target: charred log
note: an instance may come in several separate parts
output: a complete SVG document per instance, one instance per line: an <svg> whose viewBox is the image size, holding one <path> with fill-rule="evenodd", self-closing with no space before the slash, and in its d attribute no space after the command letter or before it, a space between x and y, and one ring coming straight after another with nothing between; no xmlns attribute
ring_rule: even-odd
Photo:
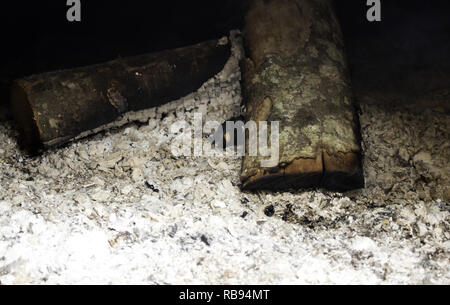
<svg viewBox="0 0 450 305"><path fill-rule="evenodd" d="M336 18L332 1L326 0L280 0L274 1L252 0L245 21L245 31L247 58L242 62L244 95L247 106L246 119L254 121L278 121L280 125L279 146L279 164L272 168L261 167L262 156L252 157L248 155L244 157L241 175L243 186L245 190L266 189L281 190L295 188L323 187L336 190L347 190L362 187L364 183L360 159L361 150L359 138L358 119L355 111L340 26Z"/></svg>

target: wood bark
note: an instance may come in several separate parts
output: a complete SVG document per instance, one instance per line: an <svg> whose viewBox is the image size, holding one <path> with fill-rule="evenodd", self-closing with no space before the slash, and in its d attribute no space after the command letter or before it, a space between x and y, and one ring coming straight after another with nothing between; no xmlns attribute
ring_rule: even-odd
<svg viewBox="0 0 450 305"><path fill-rule="evenodd" d="M95 129L120 119L125 113L154 107L179 98L196 90L206 81L222 70L231 53L230 43L224 39L210 41L182 48L127 58L123 58L97 65L36 75L17 80L13 84L11 98L13 115L21 129L26 147L32 150L60 145L72 140L81 134Z"/></svg>
<svg viewBox="0 0 450 305"><path fill-rule="evenodd" d="M242 63L244 98L247 108L246 119L256 121L278 121L280 125L279 144L279 164L272 168L261 168L261 161L268 158L261 156L253 157L246 155L243 160L241 178L245 190L269 189L276 190L299 188L321 187L342 191L363 187L364 183L360 159L361 152L358 119L354 105L341 32L331 0L252 0L245 21L245 34L247 57Z"/></svg>

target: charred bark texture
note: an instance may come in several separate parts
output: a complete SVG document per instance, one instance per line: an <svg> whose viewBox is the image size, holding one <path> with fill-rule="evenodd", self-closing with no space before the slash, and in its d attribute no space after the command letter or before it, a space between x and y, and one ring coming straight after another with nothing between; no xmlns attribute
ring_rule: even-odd
<svg viewBox="0 0 450 305"><path fill-rule="evenodd" d="M252 0L245 21L245 33L247 57L242 63L244 96L247 107L246 119L256 121L280 121L279 150L280 156L279 165L274 168L261 168L261 161L268 158L244 156L241 175L244 190L264 189L281 190L295 188L323 187L341 191L363 187L364 182L360 159L361 154L358 119L353 101L342 36L339 24L336 18L332 1L328 0Z"/></svg>
<svg viewBox="0 0 450 305"><path fill-rule="evenodd" d="M63 144L74 139L81 134L95 129L120 119L125 113L154 107L179 98L196 90L205 82L222 70L231 53L229 41L214 40L187 47L134 57L118 59L107 63L74 69L47 73L16 80L13 85L11 97L13 115L22 131L26 147L34 151L38 148L46 148Z"/></svg>

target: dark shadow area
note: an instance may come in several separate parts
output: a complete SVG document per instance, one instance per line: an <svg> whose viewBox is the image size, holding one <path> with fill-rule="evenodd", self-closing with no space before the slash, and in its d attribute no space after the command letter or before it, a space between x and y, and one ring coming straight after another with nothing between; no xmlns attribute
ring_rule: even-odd
<svg viewBox="0 0 450 305"><path fill-rule="evenodd" d="M360 92L371 93L375 97L374 101L381 103L386 102L407 103L426 98L430 104L435 102L447 107L450 93L450 2L438 0L434 1L382 1L382 21L370 23L366 18L367 7L366 1L355 0L351 1L337 1L337 6L345 40L354 89L357 99Z"/></svg>

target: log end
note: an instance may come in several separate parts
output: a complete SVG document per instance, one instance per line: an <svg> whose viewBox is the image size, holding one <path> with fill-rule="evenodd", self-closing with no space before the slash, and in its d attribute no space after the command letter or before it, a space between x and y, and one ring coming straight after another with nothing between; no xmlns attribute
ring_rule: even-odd
<svg viewBox="0 0 450 305"><path fill-rule="evenodd" d="M11 90L11 107L12 115L16 123L17 123L20 134L19 142L20 146L25 149L31 153L35 153L41 148L42 144L40 140L40 136L36 121L35 116L28 98L28 94L26 92L24 88L20 83L20 81L14 81Z"/></svg>
<svg viewBox="0 0 450 305"><path fill-rule="evenodd" d="M361 163L360 154L352 152L346 153L329 154L325 151L323 154L324 174L320 185L324 188L335 191L347 191L364 187L364 177Z"/></svg>
<svg viewBox="0 0 450 305"><path fill-rule="evenodd" d="M329 154L325 151L315 159L303 158L297 159L287 165L281 164L274 168L268 169L259 169L250 175L245 175L241 176L242 186L242 191L254 191L258 190L279 191L283 191L316 188L324 188L333 191L343 192L364 187L364 178L360 160L360 155L357 153L347 153Z"/></svg>

